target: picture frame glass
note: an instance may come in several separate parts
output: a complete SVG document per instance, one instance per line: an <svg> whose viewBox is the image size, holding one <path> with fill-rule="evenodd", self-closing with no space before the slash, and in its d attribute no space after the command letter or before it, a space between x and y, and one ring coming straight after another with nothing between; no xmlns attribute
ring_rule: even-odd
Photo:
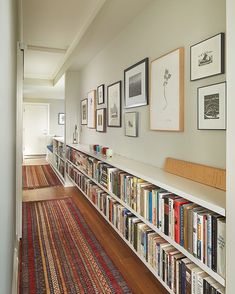
<svg viewBox="0 0 235 294"><path fill-rule="evenodd" d="M124 71L124 81L125 103L125 108L137 107L140 106L147 105L148 103L148 58L145 58L145 59L132 66Z"/></svg>
<svg viewBox="0 0 235 294"><path fill-rule="evenodd" d="M58 124L60 125L64 125L65 123L65 113L59 113L58 116Z"/></svg>
<svg viewBox="0 0 235 294"><path fill-rule="evenodd" d="M150 115L150 127L152 130L177 131L183 131L183 102L184 98L183 93L183 83L184 79L183 74L183 70L184 48L179 48L155 60L151 64L151 92Z"/></svg>
<svg viewBox="0 0 235 294"><path fill-rule="evenodd" d="M138 135L138 113L136 112L129 112L125 113L125 136L133 137L137 137Z"/></svg>
<svg viewBox="0 0 235 294"><path fill-rule="evenodd" d="M95 128L96 124L95 112L96 108L96 92L95 90L88 92L87 105L87 124L88 128Z"/></svg>
<svg viewBox="0 0 235 294"><path fill-rule="evenodd" d="M121 127L121 82L118 82L109 86L108 87L108 126L113 127Z"/></svg>
<svg viewBox="0 0 235 294"><path fill-rule="evenodd" d="M87 99L85 99L81 101L81 124L83 125L87 125L87 113L88 115L87 110Z"/></svg>
<svg viewBox="0 0 235 294"><path fill-rule="evenodd" d="M220 74L224 72L224 34L221 33L217 35L201 42L190 47L190 51L191 61L191 81L196 80L211 76Z"/></svg>
<svg viewBox="0 0 235 294"><path fill-rule="evenodd" d="M106 109L97 109L96 114L96 130L99 132L105 132L106 130Z"/></svg>
<svg viewBox="0 0 235 294"><path fill-rule="evenodd" d="M198 88L198 130L226 130L226 83L224 82L204 87Z"/></svg>

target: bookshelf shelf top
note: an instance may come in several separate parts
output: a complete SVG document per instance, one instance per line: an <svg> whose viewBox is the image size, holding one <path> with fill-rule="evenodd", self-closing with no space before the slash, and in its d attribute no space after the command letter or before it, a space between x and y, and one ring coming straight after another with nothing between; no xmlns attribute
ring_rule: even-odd
<svg viewBox="0 0 235 294"><path fill-rule="evenodd" d="M64 142L64 137L53 137L53 139L59 142L65 143Z"/></svg>
<svg viewBox="0 0 235 294"><path fill-rule="evenodd" d="M116 154L111 158L105 158L100 155L90 151L89 145L75 144L68 144L69 147L71 147L88 155L96 158L111 165L127 172L135 176L143 179L147 181L173 193L181 197L185 198L219 214L225 216L226 198L226 194L224 191L211 187L165 172L163 169L146 164L135 160L129 159L123 156Z"/></svg>

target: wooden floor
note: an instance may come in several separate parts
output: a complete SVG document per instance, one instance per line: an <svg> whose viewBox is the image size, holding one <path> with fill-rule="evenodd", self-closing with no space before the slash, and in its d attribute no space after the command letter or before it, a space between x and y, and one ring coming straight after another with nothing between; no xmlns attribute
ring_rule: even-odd
<svg viewBox="0 0 235 294"><path fill-rule="evenodd" d="M116 233L78 190L77 188L73 187L66 188L62 187L54 187L50 188L46 188L34 190L25 190L23 193L23 201L33 201L53 199L59 199L68 196L72 197L74 201L79 208L85 219L109 256L120 271L126 280L133 293L138 293L157 294L168 293L152 274L136 256L132 251Z"/></svg>

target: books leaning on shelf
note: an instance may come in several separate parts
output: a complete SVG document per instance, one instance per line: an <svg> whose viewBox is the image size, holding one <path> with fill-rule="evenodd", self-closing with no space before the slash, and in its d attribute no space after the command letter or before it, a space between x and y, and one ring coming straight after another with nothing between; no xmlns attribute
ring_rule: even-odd
<svg viewBox="0 0 235 294"><path fill-rule="evenodd" d="M72 165L68 163L66 169L69 176L73 181L93 204L103 215L119 232L122 236L137 253L140 257L146 261L156 274L174 293L181 294L197 294L210 293L221 294L225 292L223 287L189 259L187 258L179 251L166 241L153 230L101 188ZM176 197L170 198L170 194L165 194L161 190L162 201L168 203L168 200L171 199L179 201ZM143 186L143 182L138 182L144 190L151 192L150 185ZM162 219L164 223L163 229L165 233L166 222L165 211L162 215ZM219 224L222 232L224 222ZM151 214L149 211L148 216L151 220ZM182 200L180 207L184 205ZM117 172L115 169L113 173Z"/></svg>
<svg viewBox="0 0 235 294"><path fill-rule="evenodd" d="M134 210L150 223L185 249L191 254L225 279L225 218L196 204L153 185L143 180L114 167L104 162L67 146L66 155L68 160L76 166L82 172L97 182L112 195L113 194L126 204L126 206Z"/></svg>

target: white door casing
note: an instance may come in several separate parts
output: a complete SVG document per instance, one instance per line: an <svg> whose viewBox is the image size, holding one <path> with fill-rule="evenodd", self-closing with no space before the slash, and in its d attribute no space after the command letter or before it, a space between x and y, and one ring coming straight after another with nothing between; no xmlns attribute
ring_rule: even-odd
<svg viewBox="0 0 235 294"><path fill-rule="evenodd" d="M23 116L23 151L24 155L41 155L46 154L46 150L47 136L49 132L49 104L39 103L24 103Z"/></svg>

